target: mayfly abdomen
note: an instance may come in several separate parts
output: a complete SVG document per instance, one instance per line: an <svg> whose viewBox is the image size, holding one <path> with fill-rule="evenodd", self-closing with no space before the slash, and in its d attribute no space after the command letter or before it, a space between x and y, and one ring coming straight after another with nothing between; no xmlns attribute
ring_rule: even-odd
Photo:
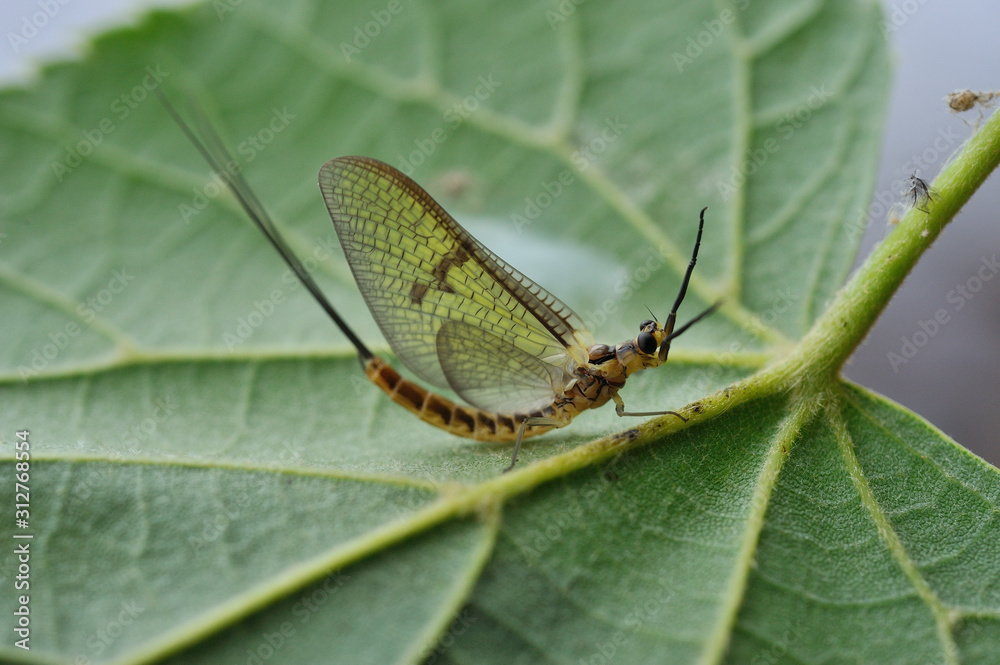
<svg viewBox="0 0 1000 665"><path fill-rule="evenodd" d="M403 377L380 357L374 356L365 363L365 375L395 402L415 414L421 419L452 434L481 441L516 441L521 421L526 417L546 417L555 413L551 408L536 413L511 415L490 413L471 406L460 405ZM525 439L551 430L553 426L539 426L528 427L524 433Z"/></svg>
<svg viewBox="0 0 1000 665"><path fill-rule="evenodd" d="M681 415L673 411L627 412L618 391L630 373L666 362L671 340L718 307L718 302L675 331L676 317L697 259L706 209L702 209L694 249L673 307L663 325L651 320L642 322L638 336L615 348L594 344L580 317L561 301L502 260L459 225L423 188L392 166L370 158L350 156L330 160L319 171L319 185L345 255L367 305L397 357L420 379L460 395L470 406L460 405L403 377L371 352L340 316L292 250L238 168L229 168L235 161L201 111L195 111L198 130L187 123L157 88L164 106L296 276L358 352L368 378L396 402L426 422L455 435L483 441L515 441L509 472L514 466L522 440L568 424L578 414L613 400L619 416Z"/></svg>

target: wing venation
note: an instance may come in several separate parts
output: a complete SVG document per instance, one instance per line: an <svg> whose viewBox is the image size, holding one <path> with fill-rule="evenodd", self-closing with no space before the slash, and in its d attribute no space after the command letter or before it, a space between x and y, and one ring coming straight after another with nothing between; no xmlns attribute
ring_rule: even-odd
<svg viewBox="0 0 1000 665"><path fill-rule="evenodd" d="M456 321L447 321L441 327L437 336L438 356L450 387L466 401L477 407L507 413L529 413L551 405L556 394L571 379L564 368L547 363L529 354L489 331Z"/></svg>
<svg viewBox="0 0 1000 665"><path fill-rule="evenodd" d="M418 185L399 171L379 161L363 157L341 157L328 162L320 169L320 188L351 269L374 318L398 358L422 379L441 387L452 387L439 354L439 331L450 321L484 331L488 349L505 348L511 357L545 359L544 364L556 366L572 357L582 361L591 340L578 316L570 308L509 265L469 234ZM516 400L476 388L475 406L498 411ZM518 374L502 364L480 366L484 378ZM460 343L454 332L445 332L445 343ZM486 363L490 359L485 354L476 358L476 363ZM460 336L467 340L475 336L467 331ZM468 371L463 363L461 373L465 378Z"/></svg>

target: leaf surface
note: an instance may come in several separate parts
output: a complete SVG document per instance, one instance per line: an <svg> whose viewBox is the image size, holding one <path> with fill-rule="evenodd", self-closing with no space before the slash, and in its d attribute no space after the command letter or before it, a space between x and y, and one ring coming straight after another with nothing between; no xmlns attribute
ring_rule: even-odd
<svg viewBox="0 0 1000 665"><path fill-rule="evenodd" d="M785 371L783 384L766 378L817 323L852 263L877 160L889 69L873 3L816 1L720 5L390 3L392 8L355 3L220 3L151 16L139 26L101 36L83 61L48 67L33 88L1 92L0 297L5 317L0 348L1 498L14 505L14 431L31 431L32 651L0 645L0 660L25 662L510 663L996 662L1000 653L1000 476L912 413L836 378L809 381L812 358ZM365 381L349 348L206 169L148 90L147 70L199 100L242 160L247 177L351 325L378 348L379 335L357 292L315 185L318 167L334 155L369 154L407 171L492 250L573 307L602 342L630 338L649 307L662 318L678 287L702 206L710 206L705 241L682 320L721 297L723 308L676 341L668 367L634 376L622 394L630 410L693 407L693 420L620 421L610 410L583 414L571 427L530 441L515 473L502 475L509 446L460 440L416 421ZM0 622L10 636L17 598L0 594ZM0 557L2 585L13 585L18 563L10 553Z"/></svg>

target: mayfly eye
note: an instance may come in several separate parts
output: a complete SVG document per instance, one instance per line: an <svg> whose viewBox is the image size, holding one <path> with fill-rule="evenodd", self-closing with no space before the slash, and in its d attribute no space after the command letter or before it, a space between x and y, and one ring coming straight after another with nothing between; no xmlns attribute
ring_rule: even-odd
<svg viewBox="0 0 1000 665"><path fill-rule="evenodd" d="M639 326L639 331L644 331L647 327L652 326L655 322L652 320L646 320L642 322L641 322Z"/></svg>
<svg viewBox="0 0 1000 665"><path fill-rule="evenodd" d="M641 352L648 354L654 353L657 347L656 339L651 333L643 331L636 337L637 344Z"/></svg>

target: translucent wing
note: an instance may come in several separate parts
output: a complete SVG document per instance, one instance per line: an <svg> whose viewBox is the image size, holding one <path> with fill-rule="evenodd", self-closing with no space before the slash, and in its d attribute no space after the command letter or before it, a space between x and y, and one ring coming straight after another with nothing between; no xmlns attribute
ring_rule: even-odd
<svg viewBox="0 0 1000 665"><path fill-rule="evenodd" d="M338 235L359 287L373 315L394 352L417 375L436 386L451 387L439 356L438 333L447 321L459 322L490 333L505 345L551 366L563 367L570 356L582 363L592 339L577 315L569 307L511 267L476 240L411 179L387 164L365 157L341 157L328 162L320 169L319 184ZM514 375L498 361L480 367L483 377L513 379ZM498 411L508 400L492 404L484 393L476 393L482 401L477 406ZM486 357L477 357L476 362L489 362Z"/></svg>
<svg viewBox="0 0 1000 665"><path fill-rule="evenodd" d="M564 386L572 377L563 369L537 359L489 331L456 321L445 321L436 335L438 355L449 384L465 401L480 408L508 413L530 413L551 404L554 391Z"/></svg>

